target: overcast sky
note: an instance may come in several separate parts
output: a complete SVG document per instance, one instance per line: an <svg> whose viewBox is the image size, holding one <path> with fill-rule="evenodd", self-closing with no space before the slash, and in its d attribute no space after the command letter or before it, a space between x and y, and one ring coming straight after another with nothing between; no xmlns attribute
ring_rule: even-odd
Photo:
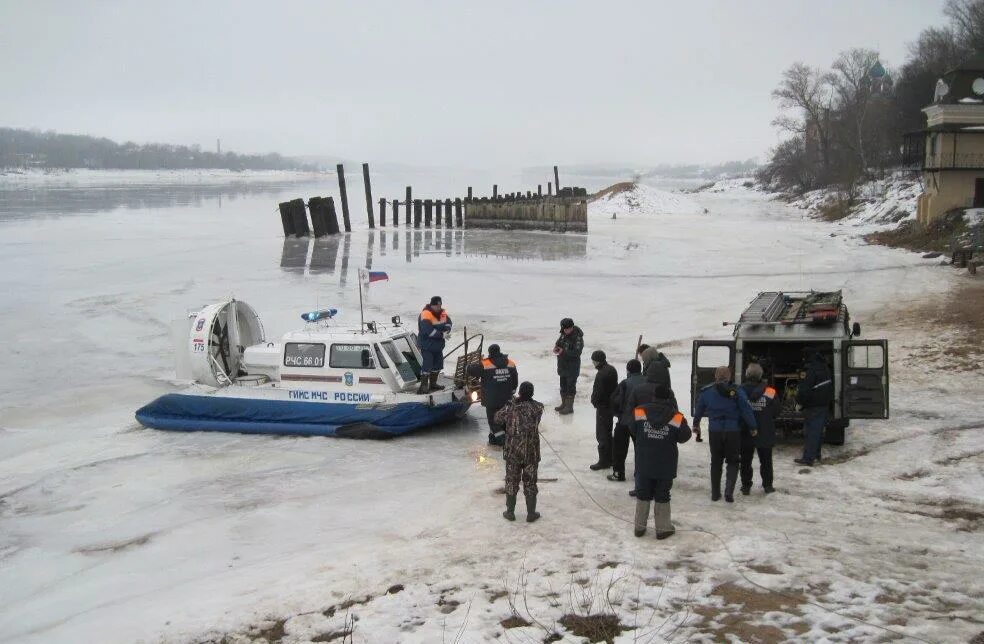
<svg viewBox="0 0 984 644"><path fill-rule="evenodd" d="M285 1L258 0L125 2L0 0L0 126L49 129L143 142L198 143L210 149L220 137L226 150L331 155L360 160L474 166L609 162L635 164L713 162L762 156L778 139L770 123L776 112L770 93L784 68L794 61L828 66L838 51L857 46L879 49L889 70L900 63L921 28L944 23L941 0L722 0L529 2Z"/></svg>

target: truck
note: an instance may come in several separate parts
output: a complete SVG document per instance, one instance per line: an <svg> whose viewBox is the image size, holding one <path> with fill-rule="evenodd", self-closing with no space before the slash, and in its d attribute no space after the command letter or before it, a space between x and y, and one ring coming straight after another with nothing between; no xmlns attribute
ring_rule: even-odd
<svg viewBox="0 0 984 644"><path fill-rule="evenodd" d="M691 388L692 413L702 388L713 382L715 367L729 365L736 382L740 382L747 365L755 361L762 366L765 378L776 390L781 402L777 428L784 433L802 427L803 417L796 403L797 386L804 376L805 361L818 351L827 362L834 380L834 397L823 439L827 444L843 445L846 429L853 419L887 419L889 415L889 387L888 342L883 339L861 339L861 324L852 321L840 290L834 291L784 292L761 292L751 302L736 322L723 324L734 326L731 340L698 339L693 342Z"/></svg>

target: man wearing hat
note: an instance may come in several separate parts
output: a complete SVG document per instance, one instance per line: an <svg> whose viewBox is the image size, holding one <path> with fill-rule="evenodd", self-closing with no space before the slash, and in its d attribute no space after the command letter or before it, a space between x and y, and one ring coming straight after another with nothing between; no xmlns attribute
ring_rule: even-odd
<svg viewBox="0 0 984 644"><path fill-rule="evenodd" d="M505 430L494 422L495 415L512 397L518 386L518 374L515 362L502 352L498 344L491 344L488 350L488 357L482 360L481 387L481 396L482 404L486 409L489 428L489 445L503 445L505 438Z"/></svg>
<svg viewBox="0 0 984 644"><path fill-rule="evenodd" d="M452 326L451 320L444 309L441 297L435 295L424 308L418 318L418 343L422 356L420 383L417 393L422 394L445 389L437 384L438 376L443 367L443 353L445 346L445 337L450 333Z"/></svg>
<svg viewBox="0 0 984 644"><path fill-rule="evenodd" d="M536 511L538 489L537 484L538 464L540 460L540 444L538 426L542 416L543 405L537 401L533 400L534 388L531 382L523 382L519 387L517 398L507 403L495 416L495 422L504 427L506 437L503 452L506 469L505 479L506 509L502 516L509 521L515 521L515 507L520 484L522 482L527 508L527 522L533 522L540 518L540 513Z"/></svg>
<svg viewBox="0 0 984 644"><path fill-rule="evenodd" d="M596 411L596 438L598 446L598 461L590 466L590 470L600 470L612 467L612 436L614 413L611 403L612 396L618 387L618 378L616 369L611 365L607 363L607 357L604 351L596 350L591 354L591 360L597 371L592 392L591 402Z"/></svg>
<svg viewBox="0 0 984 644"><path fill-rule="evenodd" d="M563 318L560 323L560 335L552 351L557 358L557 371L560 381L561 404L553 409L563 415L573 413L573 405L576 394L576 382L580 372L580 357L584 347L583 334L582 330L576 326L571 318Z"/></svg>

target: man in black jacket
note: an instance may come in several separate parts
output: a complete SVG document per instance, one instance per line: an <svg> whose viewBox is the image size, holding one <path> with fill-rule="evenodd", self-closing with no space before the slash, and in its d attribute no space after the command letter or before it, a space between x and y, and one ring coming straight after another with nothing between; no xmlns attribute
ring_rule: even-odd
<svg viewBox="0 0 984 644"><path fill-rule="evenodd" d="M580 374L581 363L580 359L584 346L583 333L581 329L575 325L571 318L563 318L560 323L560 335L553 348L553 352L557 359L557 371L560 382L561 405L553 408L562 415L573 414L573 405L576 394L576 382Z"/></svg>
<svg viewBox="0 0 984 644"><path fill-rule="evenodd" d="M670 500L670 489L677 474L678 452L677 445L688 441L692 433L687 421L679 411L669 389L661 385L653 387L653 401L634 408L635 429L636 489L637 495L634 536L641 537L646 533L650 504L655 501L655 526L657 539L665 539L676 531L671 521Z"/></svg>
<svg viewBox="0 0 984 644"><path fill-rule="evenodd" d="M763 368L757 363L750 363L745 372L745 381L742 385L755 416L757 428L757 436L752 436L748 426L743 426L741 431L740 462L741 490L743 495L749 495L753 480L753 460L756 453L758 454L762 484L766 494L774 492L772 451L776 441L776 425L775 420L779 412L780 402L775 389L763 380Z"/></svg>
<svg viewBox="0 0 984 644"><path fill-rule="evenodd" d="M833 383L830 371L821 352L814 352L807 363L805 377L798 383L796 399L802 410L805 438L803 456L793 462L811 467L819 457L824 428L829 414L830 405L833 399Z"/></svg>
<svg viewBox="0 0 984 644"><path fill-rule="evenodd" d="M613 439L613 473L606 478L612 481L625 481L625 461L627 456L630 438L634 439L634 408L627 404L629 392L644 381L639 360L633 359L626 363L626 378L620 382L611 400L611 406L617 418Z"/></svg>
<svg viewBox="0 0 984 644"><path fill-rule="evenodd" d="M488 350L488 357L482 360L481 391L482 404L486 409L489 428L489 436L488 441L490 445L503 445L505 438L505 431L503 427L496 425L494 419L495 415L512 397L518 386L518 372L515 364L507 355L502 353L498 344L491 344Z"/></svg>
<svg viewBox="0 0 984 644"><path fill-rule="evenodd" d="M592 361L597 370L591 397L591 402L596 411L596 437L598 445L599 461L589 467L592 470L606 469L612 466L612 428L614 412L611 406L611 399L618 386L618 378L616 369L608 363L605 351L597 350L591 354Z"/></svg>

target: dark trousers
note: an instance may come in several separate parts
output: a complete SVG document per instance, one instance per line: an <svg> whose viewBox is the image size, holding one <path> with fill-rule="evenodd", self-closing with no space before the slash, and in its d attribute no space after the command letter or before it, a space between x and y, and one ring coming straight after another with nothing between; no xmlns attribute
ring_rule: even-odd
<svg viewBox="0 0 984 644"><path fill-rule="evenodd" d="M658 503L666 503L670 502L670 492L673 483L673 479L658 479L646 477L637 473L635 478L636 492L636 499L644 501L654 501Z"/></svg>
<svg viewBox="0 0 984 644"><path fill-rule="evenodd" d="M489 429L489 439L490 443L494 443L500 445L504 444L505 436L505 429L501 426L496 426L494 419L495 414L502 409L502 406L494 407L486 407L487 418Z"/></svg>
<svg viewBox="0 0 984 644"><path fill-rule="evenodd" d="M506 460L505 493L510 496L517 496L521 482L525 496L534 496L538 494L537 480L538 474L538 463L532 463L528 464Z"/></svg>
<svg viewBox="0 0 984 644"><path fill-rule="evenodd" d="M819 459L824 427L829 413L826 407L803 408L805 442L802 459L811 462Z"/></svg>
<svg viewBox="0 0 984 644"><path fill-rule="evenodd" d="M625 462L627 457L630 439L634 442L634 436L626 425L619 423L615 426L612 444L612 452L613 456L612 460L613 466L613 471L625 473Z"/></svg>
<svg viewBox="0 0 984 644"><path fill-rule="evenodd" d="M732 494L736 483L740 459L740 452L741 436L739 431L708 431L708 438L711 455L711 478L712 492L719 493L722 473L722 464L727 463L726 485L725 494Z"/></svg>
<svg viewBox="0 0 984 644"><path fill-rule="evenodd" d="M758 454L762 484L765 489L773 486L772 448L755 448L755 438L749 434L742 433L741 439L740 462L740 475L742 488L752 488L753 478L753 462L756 452Z"/></svg>
<svg viewBox="0 0 984 644"><path fill-rule="evenodd" d="M560 378L560 391L561 395L568 395L572 396L576 395L576 383L577 377L568 377L562 375Z"/></svg>
<svg viewBox="0 0 984 644"><path fill-rule="evenodd" d="M613 414L611 409L607 407L596 408L596 437L598 445L599 462L606 467L610 466L612 462L613 450Z"/></svg>
<svg viewBox="0 0 984 644"><path fill-rule="evenodd" d="M424 376L424 373L438 372L442 370L444 365L443 354L443 350L431 351L421 348L422 361L421 368L422 373L421 380Z"/></svg>

